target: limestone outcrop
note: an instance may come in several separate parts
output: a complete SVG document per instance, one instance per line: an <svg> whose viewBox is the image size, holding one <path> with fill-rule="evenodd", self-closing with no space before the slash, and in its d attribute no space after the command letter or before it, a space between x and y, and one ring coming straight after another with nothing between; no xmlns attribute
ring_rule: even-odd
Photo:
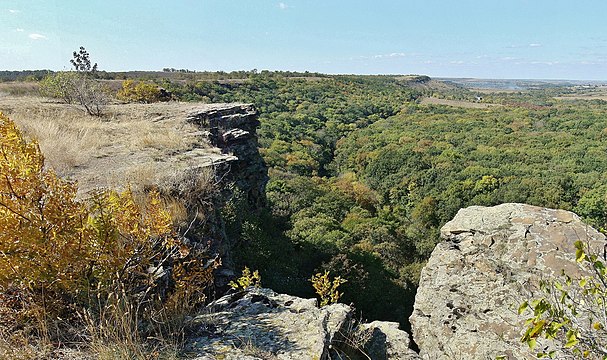
<svg viewBox="0 0 607 360"><path fill-rule="evenodd" d="M268 180L267 168L259 152L256 130L260 123L258 119L258 112L252 104L231 103L233 104L208 104L192 110L187 114L187 121L195 125L201 130L200 134L214 147L218 148L224 156L216 161L213 166L223 168L218 173L224 182L233 183L246 194L249 204L255 208L262 208L265 204L265 186Z"/></svg>
<svg viewBox="0 0 607 360"><path fill-rule="evenodd" d="M416 352L411 349L410 335L406 332L399 329L399 324L394 322L374 321L373 322L359 325L356 334L363 339L361 349L365 355L374 360L410 360L421 359Z"/></svg>
<svg viewBox="0 0 607 360"><path fill-rule="evenodd" d="M540 279L560 274L562 269L574 275L580 270L575 262L574 242L578 240L588 241L596 249L602 249L605 243L604 236L581 221L577 215L568 211L547 209L523 204L503 204L492 207L475 206L460 210L453 220L447 223L440 231L444 241L438 244L422 272L413 313L410 318L414 340L420 349L420 356L425 359L494 359L500 355L508 359L535 359L534 354L520 341L525 315L517 315L518 305L537 292ZM544 342L537 345L552 347L550 343Z"/></svg>
<svg viewBox="0 0 607 360"><path fill-rule="evenodd" d="M244 291L225 296L210 304L204 312L191 320L191 326L197 336L192 337L187 347L189 352L196 356L197 360L216 359L280 359L288 360L311 359L328 359L335 343L339 342L351 322L352 310L348 305L336 304L318 308L316 299L305 299L282 294L277 294L268 289L250 288Z"/></svg>

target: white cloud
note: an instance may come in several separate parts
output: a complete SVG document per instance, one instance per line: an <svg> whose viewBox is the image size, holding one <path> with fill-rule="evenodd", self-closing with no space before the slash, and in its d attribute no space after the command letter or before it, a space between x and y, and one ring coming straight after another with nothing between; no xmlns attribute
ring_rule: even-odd
<svg viewBox="0 0 607 360"><path fill-rule="evenodd" d="M21 12L20 10L12 9L8 9L9 12L15 14L15 13L19 13Z"/></svg>
<svg viewBox="0 0 607 360"><path fill-rule="evenodd" d="M28 37L33 40L45 40L48 38L44 35L36 33L31 33L33 34L29 34Z"/></svg>
<svg viewBox="0 0 607 360"><path fill-rule="evenodd" d="M279 8L283 10L287 9L288 7L289 9L289 6L283 2L280 2L278 5Z"/></svg>
<svg viewBox="0 0 607 360"><path fill-rule="evenodd" d="M397 53L395 52L393 53L385 54L381 54L366 56L363 55L349 58L349 60L361 60L378 59L382 59L399 58L409 56L406 54L401 52Z"/></svg>
<svg viewBox="0 0 607 360"><path fill-rule="evenodd" d="M391 58L405 57L406 55L406 54L401 52L399 53L381 54L372 56L372 58L376 59Z"/></svg>
<svg viewBox="0 0 607 360"><path fill-rule="evenodd" d="M541 47L542 45L538 43L533 43L529 44L529 47Z"/></svg>
<svg viewBox="0 0 607 360"><path fill-rule="evenodd" d="M20 32L24 32L24 29L22 28L16 28L15 31Z"/></svg>

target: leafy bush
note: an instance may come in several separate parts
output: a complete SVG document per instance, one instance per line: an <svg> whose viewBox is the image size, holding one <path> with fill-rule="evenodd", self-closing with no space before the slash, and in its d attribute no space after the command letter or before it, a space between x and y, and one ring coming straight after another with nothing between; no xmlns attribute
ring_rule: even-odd
<svg viewBox="0 0 607 360"><path fill-rule="evenodd" d="M336 303L340 299L343 294L338 291L339 286L347 281L339 276L335 277L332 281L327 270L323 273L318 273L312 276L310 280L316 292L320 298L320 305L321 307L325 306L329 304Z"/></svg>
<svg viewBox="0 0 607 360"><path fill-rule="evenodd" d="M257 287L261 287L261 276L257 270L252 273L248 267L245 267L242 272L242 276L234 281L230 281L229 285L232 289L239 290L243 290L247 288L252 286Z"/></svg>
<svg viewBox="0 0 607 360"><path fill-rule="evenodd" d="M69 71L62 71L64 72L59 72L45 76L40 83L40 91L41 95L48 97L59 99L67 104L72 104L76 103L76 95L74 91L79 76L77 72Z"/></svg>
<svg viewBox="0 0 607 360"><path fill-rule="evenodd" d="M596 255L589 253L589 246L580 241L576 241L576 259L582 271L588 275L575 279L563 272L561 279L541 282L541 287L546 296L524 302L519 308L519 314L530 308L534 315L527 320L525 332L520 340L528 344L531 349L535 348L538 338L552 339L560 344L561 350L575 357L607 359L607 272L604 260ZM544 349L538 353L538 357L545 357L554 358L555 352Z"/></svg>
<svg viewBox="0 0 607 360"><path fill-rule="evenodd" d="M68 104L74 104L82 106L89 115L96 116L101 116L105 107L109 102L108 90L97 80L91 77L90 74L71 71L66 71L47 75L40 83L40 93L44 96L58 99Z"/></svg>
<svg viewBox="0 0 607 360"><path fill-rule="evenodd" d="M122 82L122 89L118 91L117 96L118 99L124 101L131 102L150 103L168 100L168 97L164 95L158 86L154 84L140 81L139 83L129 79Z"/></svg>

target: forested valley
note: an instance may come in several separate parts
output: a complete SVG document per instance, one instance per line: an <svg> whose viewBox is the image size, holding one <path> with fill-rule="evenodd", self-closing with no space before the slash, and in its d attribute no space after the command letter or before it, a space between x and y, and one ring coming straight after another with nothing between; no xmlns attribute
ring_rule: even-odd
<svg viewBox="0 0 607 360"><path fill-rule="evenodd" d="M327 270L348 280L342 287L344 295L341 301L354 304L363 318L399 321L406 329L421 268L440 238L439 229L462 207L516 202L573 210L599 229L606 228L607 154L607 103L602 100L564 100L556 97L579 91L570 86L548 86L519 91L482 93L420 77L362 76L286 76L280 73L253 73L238 81L156 81L182 100L213 102L251 102L261 111L260 147L271 174L267 192L270 208L260 216L242 215L235 200L231 205L241 227L232 227L233 235L244 239L237 255L239 265L259 269L266 285L278 291L312 297L308 279L312 272ZM428 97L461 101L464 107L426 104L422 100ZM470 103L488 104L479 108L467 108Z"/></svg>

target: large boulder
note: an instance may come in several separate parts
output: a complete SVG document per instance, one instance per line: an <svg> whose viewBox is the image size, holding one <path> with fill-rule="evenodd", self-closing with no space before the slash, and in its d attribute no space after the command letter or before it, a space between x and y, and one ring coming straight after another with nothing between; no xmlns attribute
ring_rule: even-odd
<svg viewBox="0 0 607 360"><path fill-rule="evenodd" d="M525 319L529 314L518 315L517 308L524 301L537 293L539 280L559 275L563 268L567 273L576 275L580 271L575 261L574 241L581 240L587 241L594 247L602 249L605 243L604 236L581 221L578 216L568 211L547 209L523 204L503 204L495 207L475 206L460 210L454 219L446 224L440 231L444 241L436 247L422 273L411 320L413 337L420 350L421 357L425 359L494 359L499 356L509 359L535 359L534 353L520 341ZM537 347L553 349L555 345L548 342L541 342ZM561 354L557 353L557 358L562 358Z"/></svg>

